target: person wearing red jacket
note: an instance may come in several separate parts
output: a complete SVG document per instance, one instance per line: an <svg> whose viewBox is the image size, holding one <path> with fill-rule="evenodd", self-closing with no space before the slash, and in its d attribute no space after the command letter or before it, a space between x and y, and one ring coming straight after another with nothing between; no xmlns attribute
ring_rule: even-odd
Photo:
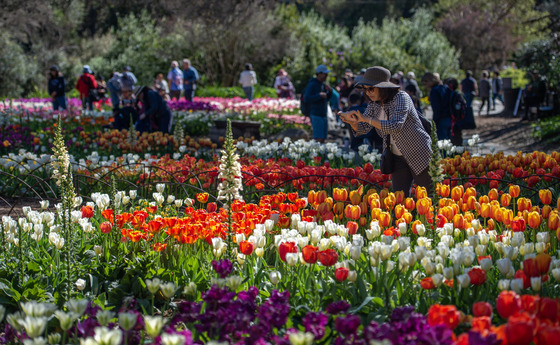
<svg viewBox="0 0 560 345"><path fill-rule="evenodd" d="M86 104L89 111L93 110L93 101L90 97L90 90L97 90L97 83L92 73L92 69L87 65L83 65L83 73L78 79L75 88L79 91L82 102L83 109L86 109Z"/></svg>

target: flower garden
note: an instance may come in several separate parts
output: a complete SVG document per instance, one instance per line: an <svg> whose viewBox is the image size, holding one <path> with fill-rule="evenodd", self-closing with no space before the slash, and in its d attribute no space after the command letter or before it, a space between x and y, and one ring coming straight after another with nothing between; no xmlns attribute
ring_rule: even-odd
<svg viewBox="0 0 560 345"><path fill-rule="evenodd" d="M1 106L2 138L0 165L2 196L43 198L34 205L19 205L2 216L0 237L0 343L49 344L354 344L559 344L560 220L560 153L537 152L507 156L501 153L478 156L472 150L439 143L443 157L440 162L442 181L431 196L422 188L415 188L410 198L392 190L390 178L379 171L379 154L363 147L356 153L344 151L336 145L301 140L263 141L226 136L217 143L198 135L213 120L237 118L267 120L263 127L309 126L298 113L298 103L263 99L251 102L210 98L170 104L179 125L172 135L157 133L139 135L133 131L102 130L112 114L106 112L82 113L73 108L61 115L46 110L46 100L22 100Z"/></svg>

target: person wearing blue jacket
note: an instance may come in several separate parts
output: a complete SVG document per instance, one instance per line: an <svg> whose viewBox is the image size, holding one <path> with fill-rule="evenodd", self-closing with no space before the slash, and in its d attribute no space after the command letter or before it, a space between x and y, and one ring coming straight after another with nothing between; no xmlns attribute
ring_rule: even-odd
<svg viewBox="0 0 560 345"><path fill-rule="evenodd" d="M328 129L327 109L332 93L332 88L325 84L329 71L325 65L320 65L315 69L316 77L311 79L305 89L304 96L305 102L309 103L311 124L312 124L313 138L319 142L323 142L327 139Z"/></svg>
<svg viewBox="0 0 560 345"><path fill-rule="evenodd" d="M142 103L142 112L139 117L136 128L138 132L148 131L148 130L152 132L159 131L170 134L172 125L172 113L167 103L158 92L144 86L139 86L135 88L136 103Z"/></svg>
<svg viewBox="0 0 560 345"><path fill-rule="evenodd" d="M58 66L54 65L50 67L50 73L48 83L48 92L52 99L53 109L55 111L62 110L66 110L67 108L66 93L65 95L66 82L64 76L60 72Z"/></svg>
<svg viewBox="0 0 560 345"><path fill-rule="evenodd" d="M451 129L452 125L451 108L451 89L442 83L438 76L433 73L428 72L423 76L422 81L423 85L430 90L429 99L433 114L433 120L436 125L438 140L451 139Z"/></svg>

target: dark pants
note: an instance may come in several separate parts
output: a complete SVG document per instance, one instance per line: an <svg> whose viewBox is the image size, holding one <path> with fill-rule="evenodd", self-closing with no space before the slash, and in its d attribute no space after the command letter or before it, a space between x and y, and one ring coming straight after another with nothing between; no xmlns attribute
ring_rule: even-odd
<svg viewBox="0 0 560 345"><path fill-rule="evenodd" d="M250 101L252 101L253 100L254 88L255 87L252 86L248 87L244 87L242 88L245 94L247 99Z"/></svg>
<svg viewBox="0 0 560 345"><path fill-rule="evenodd" d="M438 140L452 139L451 138L451 118L443 118L434 121L436 125L436 129Z"/></svg>
<svg viewBox="0 0 560 345"><path fill-rule="evenodd" d="M55 111L61 110L66 110L67 108L67 101L65 96L60 96L62 97L55 97L52 102L53 104L53 110Z"/></svg>
<svg viewBox="0 0 560 345"><path fill-rule="evenodd" d="M89 96L82 99L82 107L85 111L87 106L87 110L93 111L93 103L90 97Z"/></svg>
<svg viewBox="0 0 560 345"><path fill-rule="evenodd" d="M479 114L481 113L482 109L483 109L485 104L487 105L487 116L490 112L490 106L491 106L490 102L490 98L488 97L481 97L481 100L482 102L479 109Z"/></svg>
<svg viewBox="0 0 560 345"><path fill-rule="evenodd" d="M179 100L179 99L181 95L181 90L170 90L169 94L171 99L174 99Z"/></svg>
<svg viewBox="0 0 560 345"><path fill-rule="evenodd" d="M496 98L498 98L502 104L503 105L505 105L505 102L502 94L494 93L493 93L492 97L493 109L495 108L496 104Z"/></svg>
<svg viewBox="0 0 560 345"><path fill-rule="evenodd" d="M429 195L431 195L433 186L432 181L427 168L419 174L415 174L404 158L404 157L395 155L394 168L391 178L393 187L393 191L404 191L405 197L410 196L410 189L413 181L419 186L425 187Z"/></svg>
<svg viewBox="0 0 560 345"><path fill-rule="evenodd" d="M471 107L472 101L473 101L473 97L472 93L468 92L469 93L465 92L464 95L465 101L466 103L466 107Z"/></svg>
<svg viewBox="0 0 560 345"><path fill-rule="evenodd" d="M185 99L191 102L192 102L195 94L195 90L191 89L185 89L184 91Z"/></svg>

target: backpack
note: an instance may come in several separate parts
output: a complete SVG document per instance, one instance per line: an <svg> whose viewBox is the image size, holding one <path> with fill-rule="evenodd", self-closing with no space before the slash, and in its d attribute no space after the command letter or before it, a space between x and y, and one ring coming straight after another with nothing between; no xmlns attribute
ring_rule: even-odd
<svg viewBox="0 0 560 345"><path fill-rule="evenodd" d="M306 87L303 92L300 99L300 110L303 115L307 117L311 116L310 115L310 107L311 109L310 103L305 100L304 98L305 92L307 89L307 87Z"/></svg>
<svg viewBox="0 0 560 345"><path fill-rule="evenodd" d="M83 76L82 77L81 76L82 80L88 87L89 89L88 97L89 97L91 102L96 102L100 100L101 98L97 89L93 87L93 84L92 84L90 79Z"/></svg>
<svg viewBox="0 0 560 345"><path fill-rule="evenodd" d="M456 91L451 91L450 98L451 115L454 122L460 121L464 119L466 112L466 102L462 94Z"/></svg>

